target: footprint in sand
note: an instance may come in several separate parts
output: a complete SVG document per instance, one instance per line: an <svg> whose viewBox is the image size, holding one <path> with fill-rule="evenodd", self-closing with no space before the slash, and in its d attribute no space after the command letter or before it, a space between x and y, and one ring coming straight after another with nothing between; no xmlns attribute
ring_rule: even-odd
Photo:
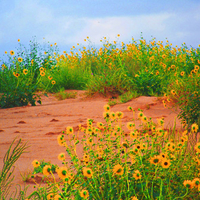
<svg viewBox="0 0 200 200"><path fill-rule="evenodd" d="M53 119L49 122L58 122L60 120L54 119Z"/></svg>
<svg viewBox="0 0 200 200"><path fill-rule="evenodd" d="M27 122L23 121L20 121L16 124L25 124Z"/></svg>

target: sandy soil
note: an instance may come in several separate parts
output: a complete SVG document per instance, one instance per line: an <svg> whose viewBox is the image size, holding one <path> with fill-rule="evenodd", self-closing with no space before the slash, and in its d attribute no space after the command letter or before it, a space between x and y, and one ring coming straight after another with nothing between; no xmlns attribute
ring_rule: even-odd
<svg viewBox="0 0 200 200"><path fill-rule="evenodd" d="M23 174L33 170L32 162L34 159L41 160L50 161L54 164L62 165L60 160L56 159L59 153L63 152L63 147L59 146L57 142L57 137L67 126L71 126L77 128L79 124L86 124L87 118L91 118L96 122L100 121L104 123L103 114L103 106L108 102L109 98L102 97L98 95L91 98L87 97L86 96L84 91L77 91L77 99L69 99L58 101L51 93L48 97L42 96L42 105L32 106L18 107L6 109L0 109L0 170L3 165L3 158L11 143L15 137L21 138L24 142L28 141L29 148L28 149L29 153L24 153L16 163L14 184L24 185L20 172ZM113 111L122 111L124 114L123 123L129 122L132 118L132 113L127 110L127 106L132 106L136 110L136 114L138 113L137 109L139 108L143 110L145 115L155 120L158 118L164 117L165 121L165 128L172 128L174 124L174 120L179 112L179 110L175 110L164 108L161 100L156 97L148 97L142 96L123 104L118 104L110 108ZM180 130L181 126L180 122L177 118L176 123L176 128ZM29 194L33 189L34 184L30 184L28 191ZM82 150L78 149L79 153Z"/></svg>

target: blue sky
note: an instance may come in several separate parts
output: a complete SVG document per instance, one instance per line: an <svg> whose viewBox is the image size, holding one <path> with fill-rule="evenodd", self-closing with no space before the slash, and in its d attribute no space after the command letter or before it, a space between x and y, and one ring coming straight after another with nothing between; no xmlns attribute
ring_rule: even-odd
<svg viewBox="0 0 200 200"><path fill-rule="evenodd" d="M200 0L8 0L0 0L0 59L5 51L15 50L18 46L17 41L19 38L22 44L28 45L33 36L36 36L38 42L42 44L45 41L51 44L57 43L60 50L70 51L70 48L78 43L87 46L87 42L83 40L88 36L93 44L98 48L100 44L100 39L106 36L110 42L116 40L117 34L121 34L119 42L129 43L133 37L136 40L140 39L141 33L143 31L143 37L148 41L155 37L157 41L160 40L165 41L167 37L172 44L180 46L184 41L189 48L191 44L195 49L200 43Z"/></svg>

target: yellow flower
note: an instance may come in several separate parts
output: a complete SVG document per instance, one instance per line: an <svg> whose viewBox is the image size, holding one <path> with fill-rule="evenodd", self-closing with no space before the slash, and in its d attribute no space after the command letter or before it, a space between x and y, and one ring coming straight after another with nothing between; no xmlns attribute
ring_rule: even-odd
<svg viewBox="0 0 200 200"><path fill-rule="evenodd" d="M110 107L107 103L105 106L104 104L104 111L106 112L110 111Z"/></svg>
<svg viewBox="0 0 200 200"><path fill-rule="evenodd" d="M131 122L128 122L127 125L128 130L133 130L135 126L135 124Z"/></svg>
<svg viewBox="0 0 200 200"><path fill-rule="evenodd" d="M47 77L49 78L47 79L52 80L52 77L50 76Z"/></svg>
<svg viewBox="0 0 200 200"><path fill-rule="evenodd" d="M7 54L7 51L5 51L5 54Z"/></svg>
<svg viewBox="0 0 200 200"><path fill-rule="evenodd" d="M49 193L47 196L47 200L54 200L54 193Z"/></svg>
<svg viewBox="0 0 200 200"><path fill-rule="evenodd" d="M41 67L39 68L40 72L43 71L45 70L43 69L45 68ZM32 62L32 61L31 60L31 62Z"/></svg>
<svg viewBox="0 0 200 200"><path fill-rule="evenodd" d="M147 123L148 120L146 116L144 116L140 119L142 119L143 123Z"/></svg>
<svg viewBox="0 0 200 200"><path fill-rule="evenodd" d="M51 170L51 166L49 165L45 165L43 168L43 174L47 176L50 175Z"/></svg>
<svg viewBox="0 0 200 200"><path fill-rule="evenodd" d="M65 159L65 153L61 153L58 155L58 159L62 161L66 160Z"/></svg>
<svg viewBox="0 0 200 200"><path fill-rule="evenodd" d="M200 142L199 142L195 145L194 149L199 153L200 153Z"/></svg>
<svg viewBox="0 0 200 200"><path fill-rule="evenodd" d="M55 83L56 83L54 79L51 83L52 83L53 86Z"/></svg>
<svg viewBox="0 0 200 200"><path fill-rule="evenodd" d="M110 118L110 112L103 112L103 115L104 119Z"/></svg>
<svg viewBox="0 0 200 200"><path fill-rule="evenodd" d="M18 39L18 42L20 42L20 39Z"/></svg>
<svg viewBox="0 0 200 200"><path fill-rule="evenodd" d="M10 52L11 55L14 55L15 53L12 49Z"/></svg>
<svg viewBox="0 0 200 200"><path fill-rule="evenodd" d="M174 95L176 94L175 90L171 90L171 94Z"/></svg>
<svg viewBox="0 0 200 200"><path fill-rule="evenodd" d="M175 149L175 144L172 142L168 142L165 146L167 150L172 151L176 150Z"/></svg>
<svg viewBox="0 0 200 200"><path fill-rule="evenodd" d="M129 110L127 111L132 111L134 109L130 106L129 105L127 109Z"/></svg>
<svg viewBox="0 0 200 200"><path fill-rule="evenodd" d="M59 135L57 138L58 144L61 146L65 146L65 144L64 135Z"/></svg>
<svg viewBox="0 0 200 200"><path fill-rule="evenodd" d="M184 76L185 72L183 71L179 74L182 76Z"/></svg>
<svg viewBox="0 0 200 200"><path fill-rule="evenodd" d="M19 78L18 77L21 75L19 73L15 73L15 77Z"/></svg>
<svg viewBox="0 0 200 200"><path fill-rule="evenodd" d="M28 70L26 69L25 70L24 68L23 73L25 76L28 72Z"/></svg>
<svg viewBox="0 0 200 200"><path fill-rule="evenodd" d="M194 187L194 183L190 180L184 180L183 185L188 188L192 189Z"/></svg>
<svg viewBox="0 0 200 200"><path fill-rule="evenodd" d="M197 133L198 127L198 125L194 123L193 125L192 123L191 129L193 133Z"/></svg>
<svg viewBox="0 0 200 200"><path fill-rule="evenodd" d="M32 163L33 167L36 168L40 166L40 162L38 160L34 160Z"/></svg>
<svg viewBox="0 0 200 200"><path fill-rule="evenodd" d="M200 186L200 179L198 178L194 178L192 182L193 182L193 186L197 188Z"/></svg>
<svg viewBox="0 0 200 200"><path fill-rule="evenodd" d="M130 200L138 200L138 198L134 196L130 198L132 199Z"/></svg>
<svg viewBox="0 0 200 200"><path fill-rule="evenodd" d="M68 174L68 172L66 171L68 171L66 167L59 167L61 168L57 169L57 173L59 177L59 178L64 179L69 177Z"/></svg>
<svg viewBox="0 0 200 200"><path fill-rule="evenodd" d="M130 137L133 139L136 139L138 135L139 134L137 130L134 130L134 131L130 133Z"/></svg>
<svg viewBox="0 0 200 200"><path fill-rule="evenodd" d="M166 159L162 159L161 164L162 167L165 168L169 168L170 164L171 165L170 161Z"/></svg>
<svg viewBox="0 0 200 200"><path fill-rule="evenodd" d="M117 118L121 119L121 117L122 119L124 115L123 112L117 111L116 114Z"/></svg>
<svg viewBox="0 0 200 200"><path fill-rule="evenodd" d="M139 171L140 170L135 170L133 176L136 180L141 179L141 175Z"/></svg>
<svg viewBox="0 0 200 200"><path fill-rule="evenodd" d="M142 119L143 115L144 116L143 112L139 112L138 114L138 118Z"/></svg>
<svg viewBox="0 0 200 200"><path fill-rule="evenodd" d="M55 47L57 44L58 43L54 43Z"/></svg>
<svg viewBox="0 0 200 200"><path fill-rule="evenodd" d="M150 163L156 165L158 165L161 161L161 157L158 155L156 155L150 159Z"/></svg>
<svg viewBox="0 0 200 200"><path fill-rule="evenodd" d="M117 37L120 37L120 34L117 34Z"/></svg>
<svg viewBox="0 0 200 200"><path fill-rule="evenodd" d="M58 200L62 199L60 195L58 194L57 193L54 197L54 200Z"/></svg>
<svg viewBox="0 0 200 200"><path fill-rule="evenodd" d="M116 114L113 112L111 112L110 115L111 120L112 120L116 119Z"/></svg>
<svg viewBox="0 0 200 200"><path fill-rule="evenodd" d="M119 175L123 175L124 170L122 166L120 164L116 164L118 165L115 165L113 169L113 173Z"/></svg>
<svg viewBox="0 0 200 200"><path fill-rule="evenodd" d="M66 133L69 134L73 134L74 132L73 127L69 126L66 128Z"/></svg>
<svg viewBox="0 0 200 200"><path fill-rule="evenodd" d="M89 194L87 190L83 190L80 192L80 196L85 199L89 197Z"/></svg>
<svg viewBox="0 0 200 200"><path fill-rule="evenodd" d="M45 76L45 72L44 71L40 71L40 75L43 76Z"/></svg>
<svg viewBox="0 0 200 200"><path fill-rule="evenodd" d="M194 68L195 70L199 70L199 66L197 65L195 65ZM200 63L198 59L199 65Z"/></svg>
<svg viewBox="0 0 200 200"><path fill-rule="evenodd" d="M23 60L20 56L18 59L19 62L22 62Z"/></svg>
<svg viewBox="0 0 200 200"><path fill-rule="evenodd" d="M102 122L97 122L97 126L99 129L103 129L104 127L104 126Z"/></svg>
<svg viewBox="0 0 200 200"><path fill-rule="evenodd" d="M88 178L91 178L93 174L92 170L90 168L84 167L83 170L83 175Z"/></svg>

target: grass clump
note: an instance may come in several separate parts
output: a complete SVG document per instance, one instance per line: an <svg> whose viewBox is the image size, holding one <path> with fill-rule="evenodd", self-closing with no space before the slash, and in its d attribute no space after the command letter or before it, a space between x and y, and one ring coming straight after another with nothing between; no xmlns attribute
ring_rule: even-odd
<svg viewBox="0 0 200 200"><path fill-rule="evenodd" d="M12 185L12 183L14 179L13 173L14 171L14 164L25 151L28 147L26 143L23 144L20 138L19 140L15 146L16 147L13 147L14 143L15 143L16 139L14 139L4 157L3 161L3 165L0 172L0 199L4 200L9 199L25 199L26 192L27 188L26 188L23 190L22 191L20 186L20 191L16 189L16 191L11 193L10 189Z"/></svg>
<svg viewBox="0 0 200 200"><path fill-rule="evenodd" d="M55 97L59 100L70 99L71 98L75 99L77 95L77 92L66 92L64 88L62 88L59 92L55 94Z"/></svg>

